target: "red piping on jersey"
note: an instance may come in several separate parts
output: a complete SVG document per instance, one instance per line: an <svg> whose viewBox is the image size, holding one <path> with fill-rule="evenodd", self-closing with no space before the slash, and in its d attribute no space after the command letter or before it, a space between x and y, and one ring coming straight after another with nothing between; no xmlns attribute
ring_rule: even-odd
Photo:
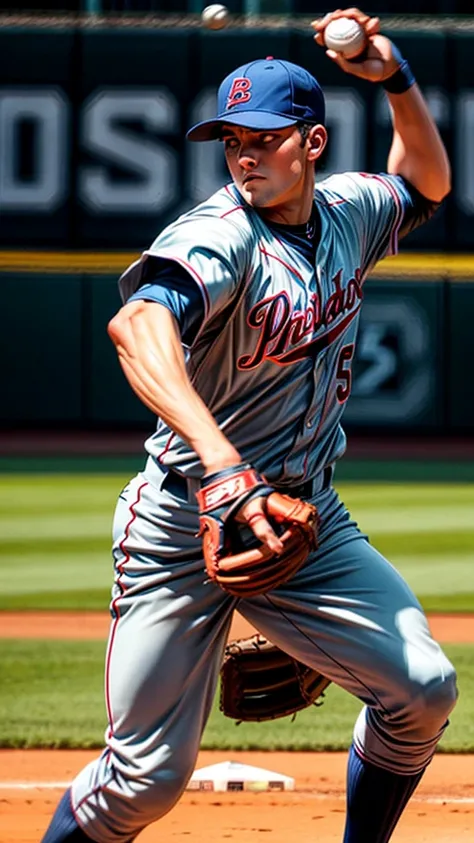
<svg viewBox="0 0 474 843"><path fill-rule="evenodd" d="M398 251L398 234L403 218L403 206L397 191L393 184L387 180L384 176L375 176L375 178L382 182L393 197L398 210L398 216L395 220L390 238L390 250L392 255L396 255Z"/></svg>
<svg viewBox="0 0 474 843"><path fill-rule="evenodd" d="M95 795L103 789L104 785L101 784L96 786L83 797L78 803L75 809L72 804L72 797L71 800L71 809L74 817L80 829L83 830L83 826L79 821L77 815L78 811L84 803L91 797ZM113 778L113 776L110 777Z"/></svg>
<svg viewBox="0 0 474 843"><path fill-rule="evenodd" d="M130 505L129 509L131 516L125 528L123 538L119 544L119 548L123 555L122 562L117 566L118 574L116 581L122 592L112 601L111 610L115 615L110 634L107 648L105 678L105 687L106 707L109 724L108 737L113 736L113 722L110 698L109 678L111 654L120 615L117 604L124 592L119 580L123 573L123 566L129 561L130 557L129 552L125 550L124 545L129 536L131 527L137 516L135 509L140 500L142 491L149 482L145 482L138 488L136 500Z"/></svg>
<svg viewBox="0 0 474 843"><path fill-rule="evenodd" d="M268 252L263 246L259 245L259 251L267 257L274 259L280 263L287 269L295 275L299 280L304 281L303 277L299 271L294 267L293 267L284 261L278 256Z"/></svg>
<svg viewBox="0 0 474 843"><path fill-rule="evenodd" d="M245 209L245 205L238 203L229 186L230 185L225 185L224 188L226 192L233 202L235 207L227 211L219 217L223 218L237 210L241 209Z"/></svg>
<svg viewBox="0 0 474 843"><path fill-rule="evenodd" d="M158 456L157 458L160 463L162 462L162 459L170 448L171 442L173 439L177 434L174 432L172 432L169 437L163 450Z"/></svg>
<svg viewBox="0 0 474 843"><path fill-rule="evenodd" d="M317 204L327 207L330 207L340 205L346 203L348 200L345 198L340 199L331 201L325 200L319 200L315 195L314 200Z"/></svg>
<svg viewBox="0 0 474 843"><path fill-rule="evenodd" d="M390 254L396 255L398 251L398 234L403 218L403 206L399 195L394 185L382 175L374 174L360 173L361 176L368 179L372 178L384 185L394 200L397 208L397 212L390 236Z"/></svg>
<svg viewBox="0 0 474 843"><path fill-rule="evenodd" d="M378 175L374 175L374 178L385 186L395 201L397 208L397 215L392 230L390 238L390 250L391 254L396 255L398 251L398 233L403 217L403 210L399 195L395 188L384 176Z"/></svg>
<svg viewBox="0 0 474 843"><path fill-rule="evenodd" d="M91 797L97 794L101 790L106 788L108 784L108 781L103 784L97 785L94 787L83 796L78 803L77 807L74 807L72 797L72 788L69 788L69 795L71 811L77 824L81 829L83 828L77 813L84 803ZM111 753L110 747L106 747L103 752L100 758L105 760ZM111 781L116 776L115 770L112 770L109 781Z"/></svg>
<svg viewBox="0 0 474 843"><path fill-rule="evenodd" d="M232 208L220 216L221 220L222 219L231 214L235 212L237 210L242 209L245 207L242 205L237 205L233 208Z"/></svg>

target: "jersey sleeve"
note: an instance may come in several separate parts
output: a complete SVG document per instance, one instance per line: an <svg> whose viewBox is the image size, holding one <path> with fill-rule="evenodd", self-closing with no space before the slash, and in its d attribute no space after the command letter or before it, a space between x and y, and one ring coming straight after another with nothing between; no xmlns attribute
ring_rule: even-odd
<svg viewBox="0 0 474 843"><path fill-rule="evenodd" d="M332 194L329 199L329 205L336 205L340 202L341 216L348 228L352 228L352 235L357 238L361 248L361 268L364 275L383 257L397 253L399 239L430 218L439 206L424 197L401 176L388 174L346 173L329 180Z"/></svg>
<svg viewBox="0 0 474 843"><path fill-rule="evenodd" d="M129 297L128 302L139 300L144 300L159 303L168 308L177 321L183 343L190 346L195 338L202 324L204 316L204 308L202 299L199 289L188 272L176 263L159 258L149 257L145 264L141 285L136 292Z"/></svg>
<svg viewBox="0 0 474 843"><path fill-rule="evenodd" d="M150 258L171 261L180 266L190 275L200 292L204 311L204 321L208 320L225 308L235 295L242 280L247 277L250 251L243 232L236 226L224 219L213 216L191 216L183 216L165 229L138 261L131 265L120 278L119 286L123 302L127 301L143 282L147 262Z"/></svg>

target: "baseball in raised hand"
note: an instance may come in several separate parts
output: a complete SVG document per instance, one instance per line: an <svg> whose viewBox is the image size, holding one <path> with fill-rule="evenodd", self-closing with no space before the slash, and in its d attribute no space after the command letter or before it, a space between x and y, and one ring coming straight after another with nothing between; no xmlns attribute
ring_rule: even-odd
<svg viewBox="0 0 474 843"><path fill-rule="evenodd" d="M345 17L335 18L329 22L324 31L324 40L326 48L338 53L348 60L354 60L362 56L367 47L368 42L364 27L354 19Z"/></svg>
<svg viewBox="0 0 474 843"><path fill-rule="evenodd" d="M381 82L393 74L400 63L390 39L380 34L380 22L378 17L370 17L357 8L352 7L347 9L340 9L312 22L316 43L326 49L326 55L348 73L373 82ZM352 21L358 26L351 26Z"/></svg>

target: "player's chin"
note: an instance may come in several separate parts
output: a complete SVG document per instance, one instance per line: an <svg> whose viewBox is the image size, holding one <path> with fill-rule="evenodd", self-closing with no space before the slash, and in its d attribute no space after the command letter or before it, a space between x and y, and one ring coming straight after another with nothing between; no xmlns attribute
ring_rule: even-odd
<svg viewBox="0 0 474 843"><path fill-rule="evenodd" d="M271 204L272 198L265 189L262 189L262 183L259 184L256 180L245 184L241 187L240 191L247 204L257 208L263 208Z"/></svg>

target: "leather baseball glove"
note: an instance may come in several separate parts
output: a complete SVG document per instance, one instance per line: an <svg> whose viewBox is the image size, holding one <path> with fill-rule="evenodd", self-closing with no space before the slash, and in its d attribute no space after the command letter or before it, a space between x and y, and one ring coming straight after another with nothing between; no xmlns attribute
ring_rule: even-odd
<svg viewBox="0 0 474 843"><path fill-rule="evenodd" d="M225 715L238 721L265 721L293 714L312 704L321 705L324 691L332 681L321 674L289 656L261 635L257 634L251 637L230 642L225 650L221 673L220 708Z"/></svg>
<svg viewBox="0 0 474 843"><path fill-rule="evenodd" d="M209 578L233 596L244 598L265 593L289 580L302 566L311 551L317 548L317 531L319 520L316 508L307 502L274 491L258 473L248 464L240 464L205 477L197 494L200 512L200 536L202 536L204 561ZM264 497L265 516L277 534L283 546L283 550L277 554L257 539L245 521L240 523L237 519L239 512L245 504L255 497Z"/></svg>

